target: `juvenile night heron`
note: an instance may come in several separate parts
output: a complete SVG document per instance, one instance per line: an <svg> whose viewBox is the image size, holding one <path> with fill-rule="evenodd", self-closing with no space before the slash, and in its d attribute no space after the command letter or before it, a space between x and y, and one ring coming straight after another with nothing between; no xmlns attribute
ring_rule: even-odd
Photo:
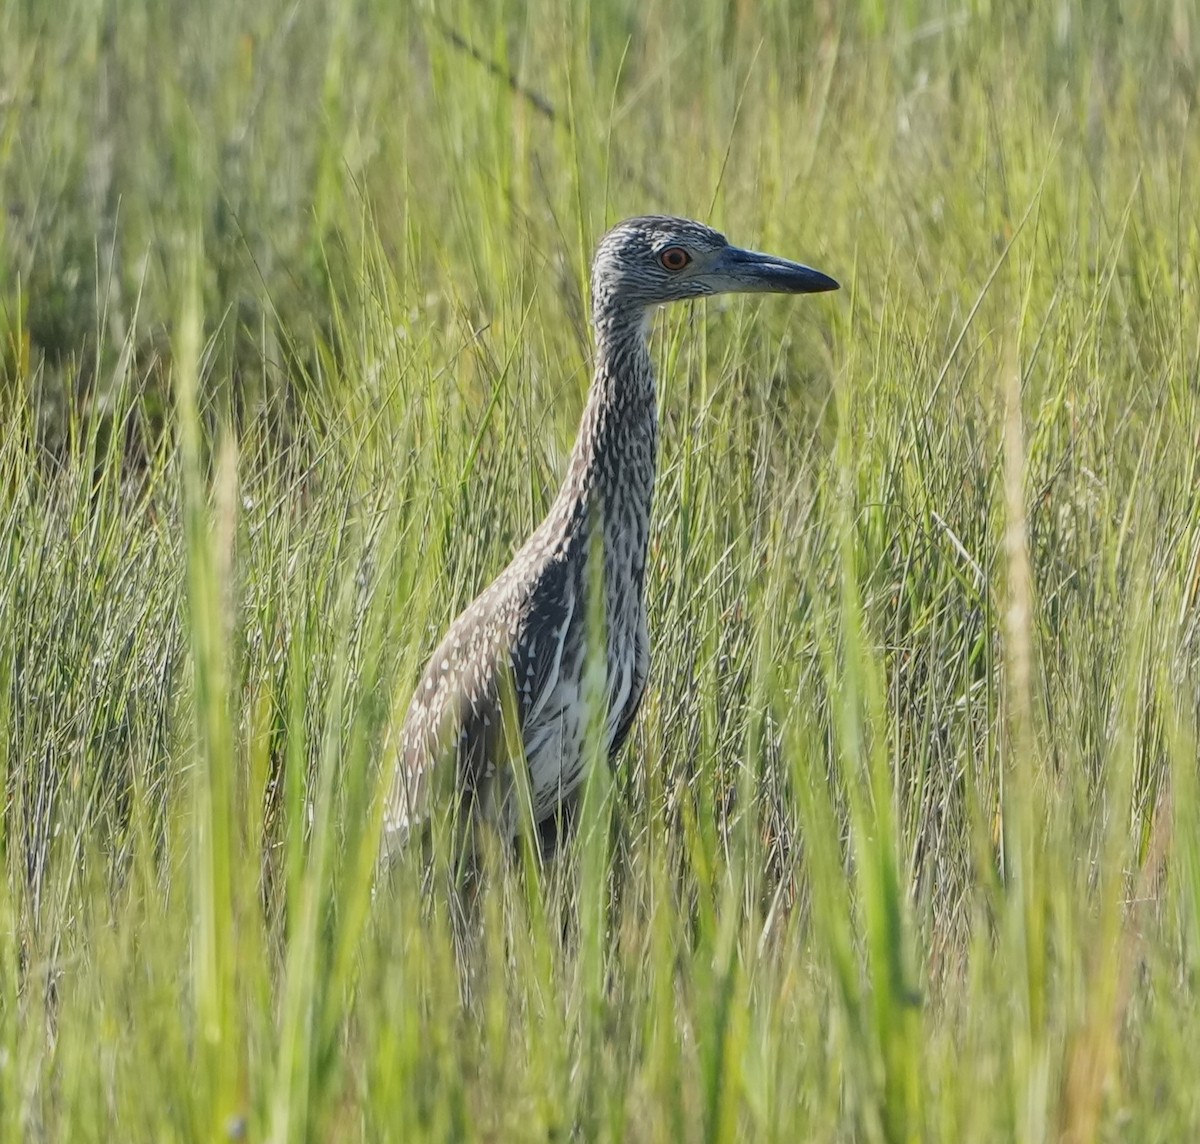
<svg viewBox="0 0 1200 1144"><path fill-rule="evenodd" d="M584 744L596 693L603 704L598 725L609 759L616 757L629 733L647 684L650 658L644 590L657 455L656 383L647 342L654 310L662 303L735 292L813 293L838 289L837 281L804 265L730 245L722 235L700 223L671 216L629 218L609 231L599 243L592 269L593 321L596 343L595 373L563 484L546 517L500 575L452 624L421 677L401 731L397 771L385 812L382 858L395 854L414 827L439 808L491 822L504 837L516 837L521 819L514 766L526 766L533 819L540 826L554 820L581 785L589 752ZM590 637L602 632L604 678L599 687L587 682ZM593 597L588 583L599 567L601 597ZM603 598L602 623L588 603ZM511 749L518 734L523 751Z"/></svg>

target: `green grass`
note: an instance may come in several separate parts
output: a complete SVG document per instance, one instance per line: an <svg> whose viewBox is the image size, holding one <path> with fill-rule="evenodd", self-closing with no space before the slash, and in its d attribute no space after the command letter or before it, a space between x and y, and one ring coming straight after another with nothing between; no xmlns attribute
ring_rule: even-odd
<svg viewBox="0 0 1200 1144"><path fill-rule="evenodd" d="M1200 1131L1195 1065L1200 1046L1200 135L1200 15L1180 0L1142 16L1114 4L696 2L440 4L0 1L0 732L0 1135L27 1140L1187 1140ZM386 896L371 897L385 747L423 660L448 621L502 566L553 497L590 376L585 273L593 242L618 217L654 209L711 219L736 241L808 261L843 281L837 296L736 300L665 311L654 339L664 431L649 590L654 661L650 690L621 767L591 785L583 830L554 868L494 861L471 940L459 944L443 884L404 864Z"/></svg>

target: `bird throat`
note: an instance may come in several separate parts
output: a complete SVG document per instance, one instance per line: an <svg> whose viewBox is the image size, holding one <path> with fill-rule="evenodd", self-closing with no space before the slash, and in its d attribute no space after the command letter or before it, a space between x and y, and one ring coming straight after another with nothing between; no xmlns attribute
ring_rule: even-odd
<svg viewBox="0 0 1200 1144"><path fill-rule="evenodd" d="M604 312L596 314L596 359L595 371L558 504L574 522L575 530L591 537L603 536L606 577L611 591L614 579L625 580L640 602L644 577L657 462L658 436L655 381L647 338L651 323L643 310Z"/></svg>

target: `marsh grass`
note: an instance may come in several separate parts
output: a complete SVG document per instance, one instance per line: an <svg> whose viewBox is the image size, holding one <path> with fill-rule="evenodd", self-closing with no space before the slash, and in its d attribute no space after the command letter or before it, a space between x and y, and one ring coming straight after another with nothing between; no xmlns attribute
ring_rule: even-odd
<svg viewBox="0 0 1200 1144"><path fill-rule="evenodd" d="M1195 980L1200 952L1200 631L1200 222L1195 203L1198 18L1181 2L1138 17L1088 5L547 4L180 3L0 4L0 396L0 737L6 807L0 825L0 1120L9 1139L1117 1140L1190 1138L1197 1132ZM498 570L553 497L589 378L586 260L606 224L646 209L705 216L743 242L810 260L844 282L830 299L739 299L663 312L656 336L663 442L650 574L653 681L620 768L593 776L575 843L553 866L492 853L465 944L443 885L411 858L373 895L381 768L419 666L449 619Z"/></svg>

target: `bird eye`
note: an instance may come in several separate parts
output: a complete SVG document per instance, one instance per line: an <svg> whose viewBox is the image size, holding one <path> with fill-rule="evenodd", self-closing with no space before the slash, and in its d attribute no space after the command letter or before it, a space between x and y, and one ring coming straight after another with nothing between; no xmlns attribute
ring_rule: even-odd
<svg viewBox="0 0 1200 1144"><path fill-rule="evenodd" d="M690 263L691 257L682 247L674 246L665 249L659 255L659 261L664 268L671 271L680 271Z"/></svg>

